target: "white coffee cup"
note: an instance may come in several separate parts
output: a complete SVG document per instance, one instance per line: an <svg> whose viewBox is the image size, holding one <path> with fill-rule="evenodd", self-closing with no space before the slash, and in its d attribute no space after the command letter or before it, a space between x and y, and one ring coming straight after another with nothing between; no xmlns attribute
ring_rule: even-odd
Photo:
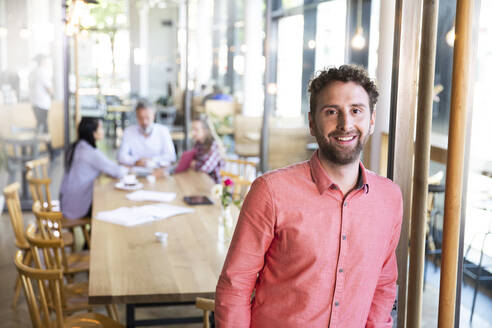
<svg viewBox="0 0 492 328"><path fill-rule="evenodd" d="M168 234L163 232L155 232L155 236L157 241L166 245L167 241Z"/></svg>
<svg viewBox="0 0 492 328"><path fill-rule="evenodd" d="M134 185L138 182L136 176L137 175L131 174L124 176L123 181L124 184L127 185Z"/></svg>

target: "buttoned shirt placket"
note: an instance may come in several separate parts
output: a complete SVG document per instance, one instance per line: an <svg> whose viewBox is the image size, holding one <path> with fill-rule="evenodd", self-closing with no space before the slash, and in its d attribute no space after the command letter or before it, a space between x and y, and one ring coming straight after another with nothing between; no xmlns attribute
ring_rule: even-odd
<svg viewBox="0 0 492 328"><path fill-rule="evenodd" d="M344 269L345 265L345 258L348 247L347 246L349 241L346 229L346 222L349 218L345 219L349 212L349 204L357 198L365 191L366 186L364 185L354 190L350 191L348 195L344 198L339 188L335 186L334 191L338 192L341 196L340 209L340 219L339 250L336 272L335 283L335 288L332 301L330 321L329 327L333 328L337 327L339 308L343 296L345 281L345 275L346 273Z"/></svg>

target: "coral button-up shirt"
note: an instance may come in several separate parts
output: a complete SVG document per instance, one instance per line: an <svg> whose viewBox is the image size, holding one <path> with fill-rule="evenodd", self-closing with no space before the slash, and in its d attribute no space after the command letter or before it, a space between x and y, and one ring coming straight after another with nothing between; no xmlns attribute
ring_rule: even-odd
<svg viewBox="0 0 492 328"><path fill-rule="evenodd" d="M315 151L310 160L268 173L255 180L245 200L217 287L215 320L218 327L341 327L345 328L376 327L392 327L392 320L390 314L396 295L397 265L395 251L399 238L402 214L402 199L399 187L389 180L367 170L360 163L359 178L356 188L344 197L341 191L327 176ZM256 293L251 301L252 290Z"/></svg>

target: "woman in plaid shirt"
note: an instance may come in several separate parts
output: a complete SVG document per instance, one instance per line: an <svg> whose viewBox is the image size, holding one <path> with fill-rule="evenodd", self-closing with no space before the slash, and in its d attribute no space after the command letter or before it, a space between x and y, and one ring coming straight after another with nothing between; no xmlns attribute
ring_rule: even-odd
<svg viewBox="0 0 492 328"><path fill-rule="evenodd" d="M194 148L196 151L192 162L191 167L198 171L202 171L206 173L217 183L221 183L220 169L225 165L221 155L218 143L214 138L206 118L201 117L199 118L195 118L192 122L192 137L195 143Z"/></svg>

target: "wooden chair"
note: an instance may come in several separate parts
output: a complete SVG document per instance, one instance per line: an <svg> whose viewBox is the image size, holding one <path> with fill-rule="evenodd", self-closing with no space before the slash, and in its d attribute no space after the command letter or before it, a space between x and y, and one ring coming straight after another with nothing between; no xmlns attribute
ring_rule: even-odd
<svg viewBox="0 0 492 328"><path fill-rule="evenodd" d="M24 235L24 226L20 201L18 193L21 185L17 182L6 187L3 191L5 198L15 238L15 244L18 249L24 253L24 258L25 264L29 265L32 260L32 255L29 244ZM20 294L21 286L21 282L19 277L17 277L14 289L14 297L12 306L16 309L17 302Z"/></svg>
<svg viewBox="0 0 492 328"><path fill-rule="evenodd" d="M252 181L256 178L257 172L257 164L254 162L240 159L236 159L226 158L225 161L225 167L222 171L230 173L239 176L245 180Z"/></svg>
<svg viewBox="0 0 492 328"><path fill-rule="evenodd" d="M15 263L23 286L27 301L32 323L34 328L91 327L124 327L110 318L98 313L86 313L69 316L64 316L62 307L61 292L63 284L63 271L59 269L46 269L32 268L24 263L23 255L21 251L17 251L15 258ZM34 287L37 287L37 296L34 291ZM52 316L53 311L55 315L54 319Z"/></svg>
<svg viewBox="0 0 492 328"><path fill-rule="evenodd" d="M26 162L26 178L28 182L33 200L34 202L39 201L42 205L42 209L49 211L60 211L60 201L52 199L50 189L51 180L48 176L48 170L49 158L45 157ZM91 222L90 218L83 218L75 220L70 220L62 218L62 227L68 229L73 233L74 228L80 226L84 234L84 238L86 239L88 247L90 247L90 236L87 227Z"/></svg>
<svg viewBox="0 0 492 328"><path fill-rule="evenodd" d="M62 257L63 259L63 243L61 239L45 239L36 234L36 225L30 224L26 230L26 237L31 247L32 254L36 268L40 269L57 270L63 270ZM63 283L60 293L63 313L67 315L81 310L90 311L96 306L88 304L88 281L76 283ZM115 304L105 306L109 316L118 322L118 314Z"/></svg>
<svg viewBox="0 0 492 328"><path fill-rule="evenodd" d="M30 190L34 201L40 201L44 207L51 211L53 210L58 211L60 210L58 201L51 198L50 187L51 180L48 174L49 157L43 157L26 162L25 169L26 167L26 177L29 184Z"/></svg>
<svg viewBox="0 0 492 328"><path fill-rule="evenodd" d="M89 268L89 251L83 251L75 253L66 254L65 247L66 246L61 238L62 230L62 222L63 216L61 212L51 212L43 210L40 202L36 201L33 205L33 212L36 218L41 237L46 240L61 240L62 244L61 251L63 270L64 274L70 279L74 274L82 272L88 272Z"/></svg>
<svg viewBox="0 0 492 328"><path fill-rule="evenodd" d="M241 157L259 157L260 151L261 128L262 122L262 117L251 117L239 115L236 115L234 123L234 134L235 148L234 152Z"/></svg>
<svg viewBox="0 0 492 328"><path fill-rule="evenodd" d="M272 117L269 122L268 159L268 168L272 170L306 160L308 160L311 156L313 151L308 149L307 146L310 143L316 142L315 138L309 134L309 130L304 124L304 119L300 117L291 117L287 118L277 117Z"/></svg>
<svg viewBox="0 0 492 328"><path fill-rule="evenodd" d="M211 311L212 313L215 309L215 301L211 299L201 298L202 297L197 297L196 299L195 306L200 309L203 310L203 327L206 328L210 328L210 321L209 316Z"/></svg>

